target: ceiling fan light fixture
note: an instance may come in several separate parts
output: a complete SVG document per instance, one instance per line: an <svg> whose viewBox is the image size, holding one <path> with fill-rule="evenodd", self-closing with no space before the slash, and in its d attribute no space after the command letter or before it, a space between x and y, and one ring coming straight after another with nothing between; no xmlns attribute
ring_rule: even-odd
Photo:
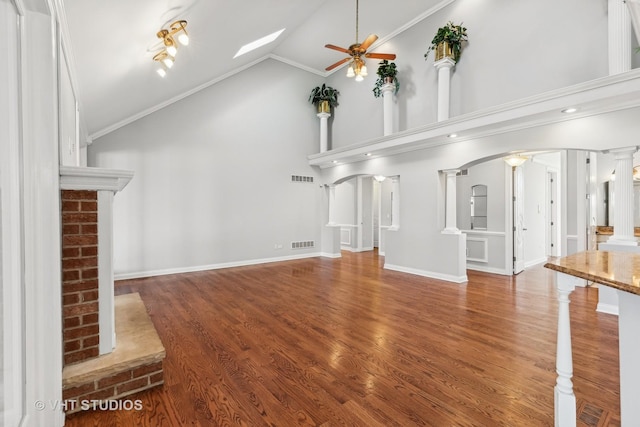
<svg viewBox="0 0 640 427"><path fill-rule="evenodd" d="M160 77L164 78L166 75L167 74L165 68L161 67L160 67L156 70Z"/></svg>
<svg viewBox="0 0 640 427"><path fill-rule="evenodd" d="M350 78L355 76L354 68L351 64L348 68L346 76Z"/></svg>
<svg viewBox="0 0 640 427"><path fill-rule="evenodd" d="M329 71L343 64L349 62L349 68L347 71L347 77L355 77L355 81L362 81L364 77L369 75L365 63L365 58L371 58L393 60L396 58L396 54L376 53L367 53L367 49L376 42L378 36L374 34L370 34L362 43L358 43L358 19L359 11L358 0L356 0L356 12L355 16L356 20L356 42L347 48L342 47L326 43L325 47L334 50L345 53L349 56L329 66L324 70Z"/></svg>

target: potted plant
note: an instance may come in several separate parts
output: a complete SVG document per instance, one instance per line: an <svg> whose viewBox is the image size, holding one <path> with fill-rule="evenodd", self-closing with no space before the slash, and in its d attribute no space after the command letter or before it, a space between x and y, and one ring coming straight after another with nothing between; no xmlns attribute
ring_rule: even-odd
<svg viewBox="0 0 640 427"><path fill-rule="evenodd" d="M454 25L452 21L450 21L443 27L439 28L424 56L426 59L430 51L435 51L436 61L437 61L445 57L451 57L456 63L459 60L462 48L462 42L468 40L467 35L467 29L461 25Z"/></svg>
<svg viewBox="0 0 640 427"><path fill-rule="evenodd" d="M373 91L375 97L377 98L382 95L382 86L389 83L395 86L394 94L397 94L400 86L397 77L397 69L396 64L385 59L380 62L377 71L378 78L375 84Z"/></svg>
<svg viewBox="0 0 640 427"><path fill-rule="evenodd" d="M322 84L322 86L315 87L311 92L309 98L309 102L316 106L319 113L323 112L328 113L330 112L330 107L336 107L338 104L338 99L339 91L329 86Z"/></svg>

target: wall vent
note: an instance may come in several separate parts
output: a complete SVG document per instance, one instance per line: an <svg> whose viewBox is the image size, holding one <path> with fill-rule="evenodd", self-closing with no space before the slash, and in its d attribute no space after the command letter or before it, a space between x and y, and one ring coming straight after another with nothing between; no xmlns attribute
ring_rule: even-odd
<svg viewBox="0 0 640 427"><path fill-rule="evenodd" d="M291 249L301 249L314 248L315 246L315 242L313 241L300 241L296 242L291 242Z"/></svg>
<svg viewBox="0 0 640 427"><path fill-rule="evenodd" d="M307 176L293 175L291 176L291 180L292 182L301 183L312 183L314 182L314 178L311 176Z"/></svg>
<svg viewBox="0 0 640 427"><path fill-rule="evenodd" d="M468 174L468 169L464 169L462 170L455 175L457 176L467 176Z"/></svg>

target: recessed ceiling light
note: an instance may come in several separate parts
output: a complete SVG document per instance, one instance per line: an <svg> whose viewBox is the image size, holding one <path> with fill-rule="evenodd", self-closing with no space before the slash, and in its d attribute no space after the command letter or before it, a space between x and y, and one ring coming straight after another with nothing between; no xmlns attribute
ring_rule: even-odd
<svg viewBox="0 0 640 427"><path fill-rule="evenodd" d="M569 108L564 109L560 112L565 113L573 113L577 111L577 108L573 107L569 107Z"/></svg>
<svg viewBox="0 0 640 427"><path fill-rule="evenodd" d="M234 56L233 58L235 58L258 48L274 41L285 29L285 28L282 29L242 46Z"/></svg>
<svg viewBox="0 0 640 427"><path fill-rule="evenodd" d="M333 160L333 161L331 162L335 164L339 162L337 160Z"/></svg>
<svg viewBox="0 0 640 427"><path fill-rule="evenodd" d="M448 137L451 138L456 138L457 136L457 134L453 133L451 134L449 134Z"/></svg>
<svg viewBox="0 0 640 427"><path fill-rule="evenodd" d="M373 154L371 153L366 153L365 156L370 156Z"/></svg>

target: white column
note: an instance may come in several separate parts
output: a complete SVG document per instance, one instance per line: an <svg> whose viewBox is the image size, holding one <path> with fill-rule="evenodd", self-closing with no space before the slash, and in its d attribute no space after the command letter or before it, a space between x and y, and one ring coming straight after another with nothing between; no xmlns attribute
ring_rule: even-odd
<svg viewBox="0 0 640 427"><path fill-rule="evenodd" d="M638 340L638 326L640 322L640 296L625 291L617 291L619 299L619 316L618 320L619 334L619 353L621 420L622 426L637 426L640 419L640 406L637 401L640 391L640 357L640 340Z"/></svg>
<svg viewBox="0 0 640 427"><path fill-rule="evenodd" d="M608 0L608 46L609 68L609 74L611 75L631 70L631 57L632 53L631 42L631 31L632 33L630 13L624 1L620 0Z"/></svg>
<svg viewBox="0 0 640 427"><path fill-rule="evenodd" d="M392 195L391 208L392 218L391 225L388 230L399 230L399 209L400 203L399 180L399 176L394 176L396 177L391 177L392 185Z"/></svg>
<svg viewBox="0 0 640 427"><path fill-rule="evenodd" d="M569 297L570 293L575 289L575 277L557 272L556 278L558 293L558 319L556 365L556 371L558 375L554 389L554 413L555 427L576 427L576 399L573 390L573 384L571 379L573 374L573 370L571 336L570 326Z"/></svg>
<svg viewBox="0 0 640 427"><path fill-rule="evenodd" d="M442 233L451 234L460 234L461 232L456 225L457 220L456 209L457 202L456 189L456 176L460 169L450 169L448 170L443 170L446 176L445 210L445 227Z"/></svg>
<svg viewBox="0 0 640 427"><path fill-rule="evenodd" d="M394 131L393 127L394 114L394 110L393 93L395 89L395 85L391 83L385 83L381 88L382 93L383 97L384 121L384 129L383 127L384 136L391 135Z"/></svg>
<svg viewBox="0 0 640 427"><path fill-rule="evenodd" d="M323 153L328 150L328 118L332 115L329 113L324 112L316 114L320 121L320 152Z"/></svg>
<svg viewBox="0 0 640 427"><path fill-rule="evenodd" d="M615 167L614 202L614 233L607 243L625 245L631 245L635 246L638 244L634 236L634 205L633 182L633 154L637 151L637 147L629 147L621 149L611 150L610 153L614 154L616 162Z"/></svg>
<svg viewBox="0 0 640 427"><path fill-rule="evenodd" d="M328 185L329 189L329 196L328 200L329 208L329 220L327 225L332 225L336 224L335 219L336 201L335 188L335 184Z"/></svg>
<svg viewBox="0 0 640 427"><path fill-rule="evenodd" d="M99 354L104 355L112 352L116 345L115 324L115 303L113 261L113 204L114 192L107 190L98 191L97 197L98 207L98 261L99 325Z"/></svg>
<svg viewBox="0 0 640 427"><path fill-rule="evenodd" d="M448 119L450 114L450 81L451 69L455 66L455 62L450 58L447 57L435 62L434 65L438 71L438 104L437 121L442 121Z"/></svg>

